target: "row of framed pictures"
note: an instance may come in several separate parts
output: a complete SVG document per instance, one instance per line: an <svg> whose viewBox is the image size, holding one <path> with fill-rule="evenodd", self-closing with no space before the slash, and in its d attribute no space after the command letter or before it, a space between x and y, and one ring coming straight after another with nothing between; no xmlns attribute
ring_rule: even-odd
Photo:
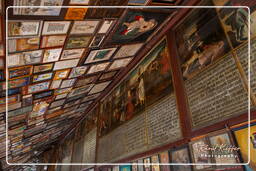
<svg viewBox="0 0 256 171"><path fill-rule="evenodd" d="M256 166L255 153L256 155L256 121L252 121L250 125L251 132L249 136L248 131L248 122L233 126L228 130L222 130L215 132L193 139L187 145L183 145L173 148L169 150L130 162L130 165L124 165L109 167L108 166L98 168L103 171L172 171L189 171L224 170L249 171L255 170ZM249 158L248 157L248 153L250 153L251 159L250 164L244 166L238 164L240 163L247 163ZM249 152L247 147L250 146L251 150ZM190 165L191 163L197 164L199 165ZM215 165L217 164L226 164L224 165Z"/></svg>

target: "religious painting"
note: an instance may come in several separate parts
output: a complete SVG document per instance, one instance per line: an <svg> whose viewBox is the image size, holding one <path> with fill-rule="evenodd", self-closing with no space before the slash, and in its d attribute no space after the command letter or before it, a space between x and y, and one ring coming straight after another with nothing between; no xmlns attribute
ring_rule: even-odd
<svg viewBox="0 0 256 171"><path fill-rule="evenodd" d="M113 54L115 52L116 48L107 48L109 49L105 49L95 50L91 51L86 60L84 63L84 64L88 64L89 63L102 61L110 59L110 58Z"/></svg>
<svg viewBox="0 0 256 171"><path fill-rule="evenodd" d="M87 73L88 74L96 73L97 72L104 71L106 68L110 63L111 62L104 62L106 63L95 64L91 66L90 67Z"/></svg>
<svg viewBox="0 0 256 171"><path fill-rule="evenodd" d="M125 15L120 19L120 23L117 26L109 42L113 44L120 44L136 42L143 42L147 40L150 36L152 36L153 32L157 30L161 25L168 17L171 13L162 13L158 11L154 11L154 10L150 11L134 10L128 9L130 10L127 10Z"/></svg>
<svg viewBox="0 0 256 171"><path fill-rule="evenodd" d="M88 5L89 4L89 0L70 0L69 4L72 5Z"/></svg>
<svg viewBox="0 0 256 171"><path fill-rule="evenodd" d="M82 66L73 68L72 69L70 73L69 78L74 78L84 75L88 67L86 66Z"/></svg>
<svg viewBox="0 0 256 171"><path fill-rule="evenodd" d="M8 81L8 88L12 88L23 87L29 84L30 80L30 76L27 76L23 77L11 80Z"/></svg>
<svg viewBox="0 0 256 171"><path fill-rule="evenodd" d="M222 56L230 50L225 34L223 30L217 14L215 9L211 8L204 8L200 9L194 9L186 19L175 29L176 35L176 41L179 59L180 59L182 74L185 80L190 78L205 67L213 62L218 58Z"/></svg>
<svg viewBox="0 0 256 171"><path fill-rule="evenodd" d="M113 62L110 66L108 70L113 70L122 68L128 65L132 59L133 58L124 58L126 59L122 59L114 60Z"/></svg>
<svg viewBox="0 0 256 171"><path fill-rule="evenodd" d="M73 86L76 80L77 79L66 79L68 80L63 80L60 88L65 88Z"/></svg>
<svg viewBox="0 0 256 171"><path fill-rule="evenodd" d="M111 79L116 75L118 71L110 71L112 72L107 72L102 74L99 79L100 80L104 80Z"/></svg>
<svg viewBox="0 0 256 171"><path fill-rule="evenodd" d="M117 52L114 57L115 58L121 58L126 57L135 56L136 54L141 48L144 44L145 43L135 43L137 44L133 44L125 45L121 46L121 47Z"/></svg>
<svg viewBox="0 0 256 171"><path fill-rule="evenodd" d="M105 20L104 20L98 32L98 34L104 34L108 33L115 23L115 20L107 19Z"/></svg>
<svg viewBox="0 0 256 171"><path fill-rule="evenodd" d="M8 23L8 36L11 37L28 36L38 36L40 31L41 25L41 21L17 21L9 20Z"/></svg>
<svg viewBox="0 0 256 171"><path fill-rule="evenodd" d="M73 25L70 33L71 35L74 34L93 34L95 31L99 23L99 20L86 20L82 21L75 21Z"/></svg>
<svg viewBox="0 0 256 171"><path fill-rule="evenodd" d="M221 6L225 6L221 8L216 9L219 14L221 20L223 24L225 30L232 44L233 48L237 47L239 45L244 42L248 40L249 26L247 25L251 24L251 30L250 31L251 36L255 36L256 34L256 28L252 27L256 23L255 19L256 11L256 2L252 1L242 0L226 0L228 1L213 0L214 5ZM249 21L249 12L247 8L243 8L239 7L235 8L226 8L224 7L227 6L234 6L232 7L239 6L248 6L250 9L251 21Z"/></svg>
<svg viewBox="0 0 256 171"><path fill-rule="evenodd" d="M89 93L89 95L92 94L100 92L104 90L111 82L112 81L108 81L106 82L99 83L94 85L96 86L93 86L93 87Z"/></svg>
<svg viewBox="0 0 256 171"><path fill-rule="evenodd" d="M256 122L251 122L250 125L250 141L248 141L248 131L249 131L248 127L248 123L242 124L244 125L235 126L231 129L234 133L236 140L237 143L240 148L240 152L244 163L247 163L248 161L249 156L248 155L250 152L250 161L249 165L245 165L245 170L248 171L252 171L256 170ZM250 151L248 150L249 145L250 147Z"/></svg>
<svg viewBox="0 0 256 171"><path fill-rule="evenodd" d="M66 47L67 49L78 48L84 48L88 47L91 40L91 36L75 36L77 37L72 36L74 37L69 37L66 43Z"/></svg>
<svg viewBox="0 0 256 171"><path fill-rule="evenodd" d="M34 65L33 70L34 75L36 73L44 72L49 71L51 71L53 67L53 65L55 63L48 63L48 64Z"/></svg>
<svg viewBox="0 0 256 171"><path fill-rule="evenodd" d="M56 49L49 49L45 50L43 60L44 63L49 62L51 62L58 61L61 53L62 52L62 48L58 48Z"/></svg>
<svg viewBox="0 0 256 171"><path fill-rule="evenodd" d="M211 154L209 150L205 150L206 147L209 147L209 143L208 145L206 138L201 138L201 139L194 141L193 140L190 144L190 150L192 158L192 163L199 164L206 164L213 163L212 161ZM210 165L194 165L194 170L200 170L204 171L207 170L211 170L212 166Z"/></svg>
<svg viewBox="0 0 256 171"><path fill-rule="evenodd" d="M211 146L212 147L216 148L216 150L212 152L215 157L215 161L217 164L220 163L228 163L233 164L237 163L237 161L235 157L235 155L239 155L235 152L238 152L236 151L223 150L222 146L229 148L233 145L230 138L228 133L227 132L223 132L215 135L209 136L209 138ZM221 158L217 156L222 156ZM225 167L224 165L223 167Z"/></svg>
<svg viewBox="0 0 256 171"><path fill-rule="evenodd" d="M42 0L38 1L30 0L14 0L13 6L31 6L31 9L30 7L24 8L14 8L13 11L13 15L22 15L39 16L59 16L60 14L61 8L44 8L32 7L35 6L62 6L63 2L63 0Z"/></svg>
<svg viewBox="0 0 256 171"><path fill-rule="evenodd" d="M79 62L79 59L72 59L74 60L69 60L59 61L55 62L55 64L53 70L58 70L63 69L72 68L77 66Z"/></svg>
<svg viewBox="0 0 256 171"><path fill-rule="evenodd" d="M168 151L164 151L166 152L161 152L159 155L160 159L160 163L164 164L168 164L170 162L169 159L169 155ZM170 171L170 166L168 165L161 165L160 168L161 166L161 171Z"/></svg>
<svg viewBox="0 0 256 171"><path fill-rule="evenodd" d="M170 153L171 159L171 163L175 164L175 163L179 164L180 163L186 163L184 164L192 163L190 157L188 147L181 147L177 149L172 149ZM178 171L192 171L192 169L190 165L173 165L171 166L173 170Z"/></svg>
<svg viewBox="0 0 256 171"><path fill-rule="evenodd" d="M54 80L64 79L67 78L68 75L70 71L70 69L66 69L64 70L60 70L56 71L53 79Z"/></svg>
<svg viewBox="0 0 256 171"><path fill-rule="evenodd" d="M151 171L151 164L150 166L151 160L149 156L148 158L144 158L143 161L144 171Z"/></svg>
<svg viewBox="0 0 256 171"><path fill-rule="evenodd" d="M33 75L33 80L32 78L33 83L41 81L45 81L51 79L53 75L53 73L51 72L49 73L45 73L37 75Z"/></svg>
<svg viewBox="0 0 256 171"><path fill-rule="evenodd" d="M103 34L99 34L95 36L94 36L90 45L88 46L91 47L99 47L103 41L105 37L105 35Z"/></svg>
<svg viewBox="0 0 256 171"><path fill-rule="evenodd" d="M28 86L28 91L29 95L31 93L39 92L40 91L47 90L49 88L50 82L51 81L46 81L48 82L45 82L34 84Z"/></svg>
<svg viewBox="0 0 256 171"><path fill-rule="evenodd" d="M154 155L152 156L151 156L152 170L153 171L160 171L160 167L159 162L160 164L159 157L158 155Z"/></svg>
<svg viewBox="0 0 256 171"><path fill-rule="evenodd" d="M9 73L9 79L12 79L18 77L30 75L32 74L32 66L25 66L23 67L14 68L10 68L8 69Z"/></svg>
<svg viewBox="0 0 256 171"><path fill-rule="evenodd" d="M32 37L30 38L23 38L9 39L8 42L8 52L12 53L13 52L17 52L29 50L35 50L39 48L40 38L38 37Z"/></svg>
<svg viewBox="0 0 256 171"><path fill-rule="evenodd" d="M131 171L131 165L120 165L119 168L120 171Z"/></svg>
<svg viewBox="0 0 256 171"><path fill-rule="evenodd" d="M86 13L88 9L89 8L68 8L67 12L66 13L65 20L80 20L84 19Z"/></svg>
<svg viewBox="0 0 256 171"><path fill-rule="evenodd" d="M54 47L63 46L65 42L66 36L67 35L58 35L54 36L44 36L42 37L41 48L45 48Z"/></svg>
<svg viewBox="0 0 256 171"><path fill-rule="evenodd" d="M66 34L69 28L71 22L69 21L45 21L44 24L42 32L42 35L46 35L61 34Z"/></svg>
<svg viewBox="0 0 256 171"><path fill-rule="evenodd" d="M85 51L85 48L80 48L82 49L74 49L64 50L62 54L60 59L63 60L78 58L81 58Z"/></svg>

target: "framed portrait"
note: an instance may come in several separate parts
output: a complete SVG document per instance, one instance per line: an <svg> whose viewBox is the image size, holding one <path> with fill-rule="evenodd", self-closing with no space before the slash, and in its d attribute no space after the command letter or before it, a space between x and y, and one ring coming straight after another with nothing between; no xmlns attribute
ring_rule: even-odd
<svg viewBox="0 0 256 171"><path fill-rule="evenodd" d="M86 66L82 66L73 68L72 69L70 73L69 78L74 78L84 75L88 67Z"/></svg>
<svg viewBox="0 0 256 171"><path fill-rule="evenodd" d="M106 68L110 63L111 62L104 62L106 63L95 64L91 66L90 67L90 68L87 73L88 74L96 73L97 72L104 71Z"/></svg>
<svg viewBox="0 0 256 171"><path fill-rule="evenodd" d="M70 0L69 4L72 5L88 5L89 4L89 0Z"/></svg>
<svg viewBox="0 0 256 171"><path fill-rule="evenodd" d="M152 156L151 157L151 163L153 163L151 167L152 167L152 171L160 171L160 167L159 162L160 164L159 156L158 155L154 155Z"/></svg>
<svg viewBox="0 0 256 171"><path fill-rule="evenodd" d="M124 58L126 59L122 59L114 60L110 66L108 70L113 70L118 69L124 67L128 65L132 59L133 58Z"/></svg>
<svg viewBox="0 0 256 171"><path fill-rule="evenodd" d="M53 80L51 84L50 89L56 89L60 87L62 80Z"/></svg>
<svg viewBox="0 0 256 171"><path fill-rule="evenodd" d="M32 83L33 81L33 83L43 81L49 80L53 77L53 73L51 71L50 73L46 73L35 75L33 75Z"/></svg>
<svg viewBox="0 0 256 171"><path fill-rule="evenodd" d="M36 100L41 99L47 97L49 97L53 95L53 90L48 90L50 91L46 91L33 94L33 100Z"/></svg>
<svg viewBox="0 0 256 171"><path fill-rule="evenodd" d="M86 50L85 48L80 48L82 49L73 49L63 50L63 52L60 59L62 60L73 59L77 58L81 58L84 53Z"/></svg>
<svg viewBox="0 0 256 171"><path fill-rule="evenodd" d="M229 45L222 27L215 9L206 8L208 9L196 9L192 10L190 14L185 18L183 22L179 24L175 30L176 41L177 49L181 65L182 74L185 79L189 79L193 77L197 73L208 65L212 63L218 58L222 56L226 53L230 51ZM203 17L197 17L199 16L205 16Z"/></svg>
<svg viewBox="0 0 256 171"><path fill-rule="evenodd" d="M13 78L25 76L33 74L32 73L32 67L34 66L22 66L24 67L10 68L8 69L9 75L9 79L13 79Z"/></svg>
<svg viewBox="0 0 256 171"><path fill-rule="evenodd" d="M28 92L29 94L34 93L41 91L47 90L48 89L50 85L50 81L46 81L46 82L39 83L30 85L28 87Z"/></svg>
<svg viewBox="0 0 256 171"><path fill-rule="evenodd" d="M34 75L36 73L51 71L53 68L53 64L55 63L50 63L46 64L34 65L33 70Z"/></svg>
<svg viewBox="0 0 256 171"><path fill-rule="evenodd" d="M90 92L89 91L89 95L103 91L111 82L112 81L107 81L105 82L99 83L94 85Z"/></svg>
<svg viewBox="0 0 256 171"><path fill-rule="evenodd" d="M31 36L39 36L40 31L41 27L41 21L25 21L9 20L8 23L8 36L11 37Z"/></svg>
<svg viewBox="0 0 256 171"><path fill-rule="evenodd" d="M78 81L76 83L75 87L79 87L83 85L90 84L88 83L93 83L95 80L96 82L97 76L89 76L91 77L87 77L78 79Z"/></svg>
<svg viewBox="0 0 256 171"><path fill-rule="evenodd" d="M94 36L92 40L90 45L88 46L91 47L99 47L103 41L105 37L105 35L103 34L96 34L98 35Z"/></svg>
<svg viewBox="0 0 256 171"><path fill-rule="evenodd" d="M78 64L80 59L71 59L73 60L68 60L55 62L54 68L53 69L54 71L57 70L71 68L76 67Z"/></svg>
<svg viewBox="0 0 256 171"><path fill-rule="evenodd" d="M143 161L144 171L151 171L151 164L150 166L151 160L149 156L148 158L144 158Z"/></svg>
<svg viewBox="0 0 256 171"><path fill-rule="evenodd" d="M101 20L86 20L82 21L75 21L73 25L70 33L71 35L74 34L93 34L95 31L100 21Z"/></svg>
<svg viewBox="0 0 256 171"><path fill-rule="evenodd" d="M87 85L80 87L74 89L69 93L68 98L81 94L87 93L89 90L90 92L90 90L93 85L91 84L89 85Z"/></svg>
<svg viewBox="0 0 256 171"><path fill-rule="evenodd" d="M60 89L61 88L65 88L73 86L76 80L74 77L73 79L69 79L65 80L62 81Z"/></svg>
<svg viewBox="0 0 256 171"><path fill-rule="evenodd" d="M141 48L144 44L145 43L135 43L137 44L133 44L125 45L121 46L121 47L117 52L114 57L115 58L121 58L126 57L135 56L136 54Z"/></svg>
<svg viewBox="0 0 256 171"><path fill-rule="evenodd" d="M149 11L143 10L145 11L141 10L128 9L124 15L120 19L120 21L116 26L115 30L112 35L108 42L112 44L120 44L129 43L144 42L148 39L153 36L153 32L160 28L160 27L165 20L171 16L171 13L165 13L153 10Z"/></svg>
<svg viewBox="0 0 256 171"><path fill-rule="evenodd" d="M223 28L224 28L232 45L233 48L235 48L241 44L247 41L248 41L248 35L249 29L248 25L250 24L251 25L250 30L251 38L256 36L256 31L255 27L256 23L256 20L255 22L256 16L256 3L254 2L230 0L225 1L213 0L214 5L217 6L248 6L250 9L250 23L248 23L249 13L248 9L239 7L229 9L224 7L222 8L218 8L216 9L223 24ZM237 18L243 18L240 23L238 22Z"/></svg>
<svg viewBox="0 0 256 171"><path fill-rule="evenodd" d="M113 54L116 50L118 48L108 48L108 49L92 50L89 54L87 58L84 63L85 64L86 64L94 62L104 61L105 60L109 60Z"/></svg>
<svg viewBox="0 0 256 171"><path fill-rule="evenodd" d="M190 158L189 151L188 147L186 146L181 147L176 149L172 149L170 152L171 159L171 163L192 163ZM190 165L172 165L172 170L183 171L192 171L192 169Z"/></svg>
<svg viewBox="0 0 256 171"><path fill-rule="evenodd" d="M67 34L67 32L69 28L71 21L45 21L44 24L42 32L42 35L46 35L63 34Z"/></svg>
<svg viewBox="0 0 256 171"><path fill-rule="evenodd" d="M60 14L61 8L38 8L34 7L36 8L14 8L13 11L13 15L21 15L38 16L59 16ZM62 6L63 4L63 0L54 0L56 1L48 0L35 1L31 0L14 0L14 1L13 5L16 6Z"/></svg>
<svg viewBox="0 0 256 171"><path fill-rule="evenodd" d="M70 37L67 39L66 46L67 49L80 48L84 48L88 47L92 37L90 36L74 36Z"/></svg>
<svg viewBox="0 0 256 171"><path fill-rule="evenodd" d="M41 48L45 48L54 47L63 46L65 42L66 36L67 35L53 35L51 36L43 36L42 39L41 44Z"/></svg>
<svg viewBox="0 0 256 171"><path fill-rule="evenodd" d="M23 76L25 77L16 78L18 79L13 79L8 81L8 88L12 89L11 88L23 87L29 84L30 80L30 76Z"/></svg>
<svg viewBox="0 0 256 171"><path fill-rule="evenodd" d="M110 71L112 72L107 72L102 74L99 79L100 80L104 80L111 79L119 72L117 71Z"/></svg>
<svg viewBox="0 0 256 171"><path fill-rule="evenodd" d="M68 8L67 12L66 13L65 20L80 20L84 19L86 13L88 9L89 8Z"/></svg>
<svg viewBox="0 0 256 171"><path fill-rule="evenodd" d="M119 167L119 171L133 171L131 169L131 165L120 165Z"/></svg>
<svg viewBox="0 0 256 171"><path fill-rule="evenodd" d="M56 71L53 79L54 80L64 79L67 78L68 75L70 71L70 69L63 69L65 70L60 70Z"/></svg>
<svg viewBox="0 0 256 171"><path fill-rule="evenodd" d="M38 37L31 37L29 38L21 38L9 39L8 42L8 52L12 53L14 52L18 52L30 50L35 50L39 48L40 38Z"/></svg>
<svg viewBox="0 0 256 171"><path fill-rule="evenodd" d="M190 151L192 158L192 163L199 164L206 164L213 163L212 161L211 155L210 151L206 150L201 150L204 149L206 147L210 146L209 145L205 137L195 141L190 142ZM210 165L194 165L194 170L208 170L212 169L212 166Z"/></svg>
<svg viewBox="0 0 256 171"><path fill-rule="evenodd" d="M162 152L159 154L160 160L160 162L166 164L170 163L170 160L168 151L164 151L166 152ZM160 166L161 170L162 171L170 171L170 166L168 165L162 165Z"/></svg>
<svg viewBox="0 0 256 171"><path fill-rule="evenodd" d="M248 154L250 153L250 163L247 165L245 165L245 170L248 171L252 171L256 169L256 128L256 123L255 121L250 123L250 133L249 135L248 123L249 122L247 122L243 124L232 127L232 132L234 133L234 137L236 140L237 144L240 148L240 152L244 163L247 163L249 159L249 158ZM248 134L250 137L250 141L248 141ZM249 145L250 147L250 151L248 149Z"/></svg>
<svg viewBox="0 0 256 171"><path fill-rule="evenodd" d="M57 48L55 49L46 49L44 53L43 62L45 63L50 62L54 62L59 60L60 55L62 51L62 48Z"/></svg>
<svg viewBox="0 0 256 171"><path fill-rule="evenodd" d="M104 34L108 33L111 28L112 28L116 21L117 20L110 19L107 19L103 20L102 24L98 32L98 34Z"/></svg>

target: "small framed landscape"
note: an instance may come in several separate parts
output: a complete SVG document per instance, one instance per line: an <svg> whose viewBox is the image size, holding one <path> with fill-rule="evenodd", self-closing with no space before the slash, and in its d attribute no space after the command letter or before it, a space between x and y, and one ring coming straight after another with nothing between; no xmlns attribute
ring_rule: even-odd
<svg viewBox="0 0 256 171"><path fill-rule="evenodd" d="M71 23L70 21L45 21L44 24L42 32L42 35L47 35L62 34L66 34L68 30Z"/></svg>
<svg viewBox="0 0 256 171"><path fill-rule="evenodd" d="M39 48L40 38L38 37L31 37L29 38L21 38L9 39L8 42L8 52L12 53L14 52L18 52L30 50L35 50Z"/></svg>
<svg viewBox="0 0 256 171"><path fill-rule="evenodd" d="M54 63L48 63L48 64L34 65L33 70L34 75L36 73L44 72L51 71L53 68Z"/></svg>
<svg viewBox="0 0 256 171"><path fill-rule="evenodd" d="M60 59L62 60L73 59L77 58L81 58L84 53L86 50L85 48L80 48L82 49L74 49L64 50L62 54Z"/></svg>
<svg viewBox="0 0 256 171"><path fill-rule="evenodd" d="M58 61L59 58L62 51L62 48L58 48L54 49L49 49L45 50L44 55L43 61L44 63L49 62L53 62Z"/></svg>
<svg viewBox="0 0 256 171"><path fill-rule="evenodd" d="M51 71L50 73L46 73L35 75L33 75L32 83L33 81L33 83L43 81L49 80L53 77L53 73Z"/></svg>
<svg viewBox="0 0 256 171"><path fill-rule="evenodd" d="M84 64L88 64L89 63L102 61L110 59L110 58L116 50L116 48L110 48L106 49L94 50L90 52L85 62L84 63Z"/></svg>
<svg viewBox="0 0 256 171"><path fill-rule="evenodd" d="M42 39L41 44L41 48L45 48L54 47L63 46L65 42L66 36L67 35L53 35L51 36L43 36Z"/></svg>
<svg viewBox="0 0 256 171"><path fill-rule="evenodd" d="M31 36L39 36L40 31L42 22L40 21L23 21L13 20L9 20L8 23L8 36L11 37Z"/></svg>
<svg viewBox="0 0 256 171"><path fill-rule="evenodd" d="M32 73L32 66L22 66L24 67L10 68L8 69L9 73L9 79L14 79L12 78L20 77L28 75L31 75Z"/></svg>
<svg viewBox="0 0 256 171"><path fill-rule="evenodd" d="M88 74L96 73L97 72L104 71L110 63L111 62L107 62L103 63L97 64L91 66L87 73Z"/></svg>
<svg viewBox="0 0 256 171"><path fill-rule="evenodd" d="M113 70L118 69L124 67L128 65L132 59L133 58L126 58L122 59L114 60L112 64L110 66L108 70Z"/></svg>
<svg viewBox="0 0 256 171"><path fill-rule="evenodd" d="M65 48L66 46L66 49L80 48L84 48L88 47L90 42L92 38L91 36L71 36L73 37L69 37L67 40Z"/></svg>

